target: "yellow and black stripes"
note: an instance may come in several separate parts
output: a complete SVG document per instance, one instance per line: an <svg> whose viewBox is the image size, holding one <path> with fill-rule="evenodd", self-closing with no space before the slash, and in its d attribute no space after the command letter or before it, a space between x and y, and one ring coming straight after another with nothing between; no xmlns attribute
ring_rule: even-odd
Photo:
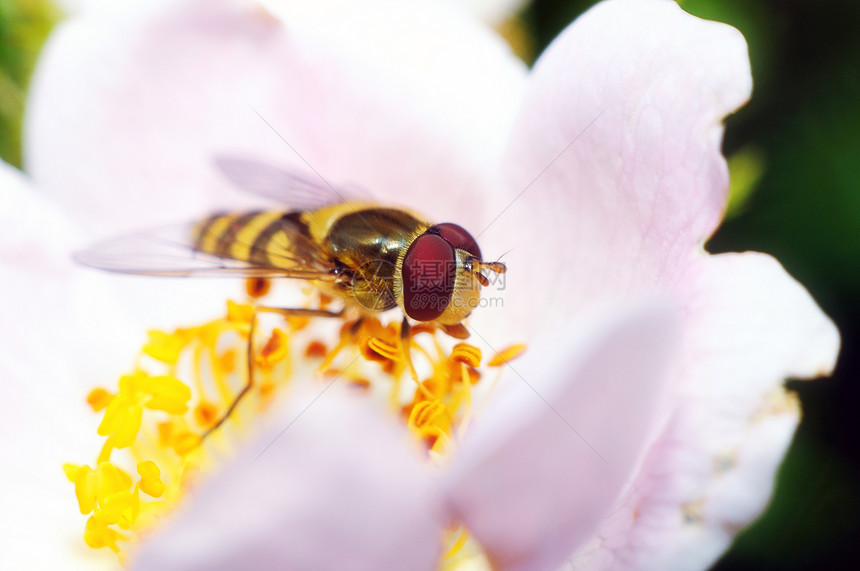
<svg viewBox="0 0 860 571"><path fill-rule="evenodd" d="M226 213L213 215L203 220L195 227L192 238L195 249L215 256L237 260L260 266L283 268L292 268L305 265L319 259L319 254L307 238L307 226L302 220L300 212L258 211L245 213Z"/></svg>

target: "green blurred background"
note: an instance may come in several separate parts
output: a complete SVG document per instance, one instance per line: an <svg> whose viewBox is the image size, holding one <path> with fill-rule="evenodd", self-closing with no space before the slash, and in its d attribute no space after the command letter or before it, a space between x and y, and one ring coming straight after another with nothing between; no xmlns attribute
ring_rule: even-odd
<svg viewBox="0 0 860 571"><path fill-rule="evenodd" d="M728 120L724 151L730 158L733 180L730 216L707 247L711 252L756 250L773 254L806 286L839 327L844 341L839 363L832 379L809 382L790 381L788 386L801 396L805 417L779 475L775 496L767 512L743 533L715 568L795 569L860 567L860 422L858 418L858 327L860 323L860 148L860 2L849 0L686 0L681 3L690 13L731 24L741 30L749 43L755 86L752 102ZM27 82L40 46L61 13L45 0L0 0L0 157L20 167L20 132ZM517 43L524 58L530 61L571 21L595 2L587 1L536 0L515 19L500 26Z"/></svg>

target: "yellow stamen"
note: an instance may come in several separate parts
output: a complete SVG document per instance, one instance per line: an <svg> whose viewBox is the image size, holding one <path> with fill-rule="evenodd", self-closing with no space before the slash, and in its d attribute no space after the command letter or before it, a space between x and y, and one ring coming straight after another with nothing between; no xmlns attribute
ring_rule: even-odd
<svg viewBox="0 0 860 571"><path fill-rule="evenodd" d="M146 377L140 387L140 391L144 397L144 406L151 409L164 411L176 415L183 414L188 408L187 404L191 396L190 388L179 380L171 376Z"/></svg>
<svg viewBox="0 0 860 571"><path fill-rule="evenodd" d="M66 477L70 482L75 483L75 479L80 466L76 464L70 463L64 463L62 468Z"/></svg>
<svg viewBox="0 0 860 571"><path fill-rule="evenodd" d="M311 322L311 318L304 316L298 316L292 315L285 318L292 332L300 331L306 328Z"/></svg>
<svg viewBox="0 0 860 571"><path fill-rule="evenodd" d="M97 432L105 439L94 464L64 464L65 477L73 482L78 506L87 519L83 538L90 547L109 547L123 562L129 545L162 520L183 498L250 431L243 427L290 383L294 354L313 361L321 377L339 376L369 398L383 394L417 441L424 443L428 462L443 463L470 422L473 385L480 381L481 350L467 343L453 343L435 323L416 324L402 340L398 320L386 325L369 316L344 321L338 339L326 341L311 337L319 333L303 330L312 319L287 317L282 328L271 327L267 320L257 321L250 340L255 312L253 305L228 302L226 316L201 325L169 331L150 331L133 369L119 379L117 391L99 387L87 394L87 403L102 416ZM247 382L249 347L252 353L253 387L226 420L222 418ZM448 533L449 558L461 550L469 535L462 529L457 537ZM407 363L412 360L423 381L403 387L400 378L411 373ZM249 284L249 296L262 289L261 284ZM217 426L216 430L202 439L207 430Z"/></svg>
<svg viewBox="0 0 860 571"><path fill-rule="evenodd" d="M206 428L213 426L218 419L218 412L216 407L212 403L206 402L201 402L195 407L194 414L196 421L201 427Z"/></svg>
<svg viewBox="0 0 860 571"><path fill-rule="evenodd" d="M157 360L170 364L175 364L184 345L183 340L180 335L175 334L171 335L161 331L156 330L152 330L148 332L149 341L143 346L143 352Z"/></svg>
<svg viewBox="0 0 860 571"><path fill-rule="evenodd" d="M143 492L153 497L157 498L161 497L165 490L165 486L160 477L161 472L157 465L151 460L140 462L137 466L137 471L141 478L139 486Z"/></svg>
<svg viewBox="0 0 860 571"><path fill-rule="evenodd" d="M90 548L98 548L108 546L113 552L118 552L117 540L124 539L126 537L108 527L108 525L92 516L87 521L84 536L84 540Z"/></svg>
<svg viewBox="0 0 860 571"><path fill-rule="evenodd" d="M261 399L267 401L274 393L276 389L276 385L271 382L265 382L260 383L259 392Z"/></svg>
<svg viewBox="0 0 860 571"><path fill-rule="evenodd" d="M471 420L472 402L471 385L478 381L472 379L472 373L480 374L473 368L469 367L464 363L460 363L460 373L461 381L459 385L461 388L460 396L462 397L465 411L458 428L458 436L465 433Z"/></svg>
<svg viewBox="0 0 860 571"><path fill-rule="evenodd" d="M526 349L526 344L518 344L506 348L499 352L488 362L488 366L497 367L507 363L519 357Z"/></svg>
<svg viewBox="0 0 860 571"><path fill-rule="evenodd" d="M114 447L121 448L129 446L134 440L140 427L142 418L142 407L126 396L117 396L107 407L102 421L98 428L97 433L101 436L110 436Z"/></svg>
<svg viewBox="0 0 860 571"><path fill-rule="evenodd" d="M322 358L326 356L328 352L326 345L320 341L314 340L309 343L305 351L305 356L309 358Z"/></svg>
<svg viewBox="0 0 860 571"><path fill-rule="evenodd" d="M277 328L272 331L271 336L261 351L257 358L257 365L265 369L269 369L277 363L284 360L287 356L289 348L287 334L283 331Z"/></svg>
<svg viewBox="0 0 860 571"><path fill-rule="evenodd" d="M184 456L196 448L201 442L201 435L189 431L181 431L173 440L173 447L177 454Z"/></svg>
<svg viewBox="0 0 860 571"><path fill-rule="evenodd" d="M439 401L421 401L414 406L411 413L408 421L410 428L414 428L419 429L428 425L445 413L445 407Z"/></svg>
<svg viewBox="0 0 860 571"><path fill-rule="evenodd" d="M469 536L468 532L464 529L460 529L456 540L449 548L442 557L443 561L449 559L457 555L464 546L468 540Z"/></svg>
<svg viewBox="0 0 860 571"><path fill-rule="evenodd" d="M379 337L372 337L362 346L366 348L363 353L366 358L380 362L393 361L400 359L400 347Z"/></svg>
<svg viewBox="0 0 860 571"><path fill-rule="evenodd" d="M97 494L100 499L116 492L129 490L132 485L132 480L128 473L120 469L110 462L101 462L96 469L96 478Z"/></svg>
<svg viewBox="0 0 860 571"><path fill-rule="evenodd" d="M235 369L236 355L236 351L232 349L228 349L221 354L218 358L217 366L226 374L232 373Z"/></svg>
<svg viewBox="0 0 860 571"><path fill-rule="evenodd" d="M100 508L95 517L100 521L106 524L117 524L124 529L128 529L130 524L127 512L132 509L136 501L136 497L128 491L119 491L108 495L100 500Z"/></svg>
<svg viewBox="0 0 860 571"><path fill-rule="evenodd" d="M250 278L245 281L246 292L249 297L256 299L264 296L271 290L271 280L264 278Z"/></svg>
<svg viewBox="0 0 860 571"><path fill-rule="evenodd" d="M174 427L173 423L169 421L157 423L158 442L161 446L166 448L172 440L174 432Z"/></svg>
<svg viewBox="0 0 860 571"><path fill-rule="evenodd" d="M100 387L92 390L87 396L87 403L95 413L106 408L114 396L105 389Z"/></svg>
<svg viewBox="0 0 860 571"><path fill-rule="evenodd" d="M81 514L85 515L91 513L95 507L97 488L97 480L95 472L88 466L84 465L78 469L74 479L75 487L75 491Z"/></svg>
<svg viewBox="0 0 860 571"><path fill-rule="evenodd" d="M246 304L238 304L228 300L227 320L234 324L249 325L254 317L254 311L253 306Z"/></svg>
<svg viewBox="0 0 860 571"><path fill-rule="evenodd" d="M461 362L471 367L479 367L481 360L481 350L474 346L464 343L458 343L453 349L450 357L450 361Z"/></svg>

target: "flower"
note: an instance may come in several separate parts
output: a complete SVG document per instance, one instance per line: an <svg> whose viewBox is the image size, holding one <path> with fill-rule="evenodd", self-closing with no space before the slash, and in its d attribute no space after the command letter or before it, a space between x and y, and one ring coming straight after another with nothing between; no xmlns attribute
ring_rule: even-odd
<svg viewBox="0 0 860 571"><path fill-rule="evenodd" d="M87 301L104 293L99 284L74 269L63 245L74 236L73 226L58 208L39 195L23 175L4 163L0 163L0 199L3 203L0 257L2 264L0 287L7 302L0 334L3 350L0 360L0 377L3 381L4 395L0 402L0 429L4 436L0 445L4 460L4 484L0 497L3 513L3 531L10 539L1 560L5 568L43 567L47 568L98 569L99 555L85 559L72 557L81 543L80 515L76 505L68 502L69 483L57 478L57 461L67 456L88 455L98 446L93 425L89 427L80 395L85 386L74 381L79 374L101 375L122 365L112 355L120 355L132 329L108 294L103 296L97 307ZM90 353L97 338L104 359L87 363L75 359L75 354ZM103 558L104 569L115 566L115 558ZM95 332L115 331L115 335L106 339Z"/></svg>
<svg viewBox="0 0 860 571"><path fill-rule="evenodd" d="M708 255L702 247L724 211L728 173L719 151L723 117L745 101L751 89L745 43L732 28L691 18L672 2L615 0L598 5L561 34L528 75L495 38L450 8L424 3L376 3L317 27L240 2L194 3L152 7L110 20L80 18L54 36L35 78L28 122L28 170L42 191L77 221L107 234L133 224L156 223L168 204L171 217L195 216L211 204L236 203L208 165L211 156L226 149L316 169L335 184L356 183L393 202L482 231L479 240L499 252L511 247L504 311L477 311L469 325L489 354L515 337L528 339L530 349L502 380L500 390L444 468L434 472L417 461L394 424L362 402L332 392L318 398L285 434L260 455L284 427L274 426L200 488L172 521L142 544L139 567L322 566L431 568L438 562L440 529L452 521L462 521L493 563L502 568L551 568L568 559L577 567L707 567L727 545L734 531L760 513L771 491L773 476L799 418L797 403L780 387L784 378L826 375L835 361L839 334L806 293L773 259L759 253ZM165 315L186 315L201 304L185 292ZM117 292L136 302L158 294Z"/></svg>

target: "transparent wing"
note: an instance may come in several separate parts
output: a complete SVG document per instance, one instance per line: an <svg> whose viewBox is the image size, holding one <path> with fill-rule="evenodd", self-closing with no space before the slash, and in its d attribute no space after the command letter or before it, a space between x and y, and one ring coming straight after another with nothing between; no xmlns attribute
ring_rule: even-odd
<svg viewBox="0 0 860 571"><path fill-rule="evenodd" d="M191 241L193 222L163 227L115 238L98 244L88 249L75 253L74 258L78 263L105 271L128 274L167 277L243 277L292 278L313 280L336 281L335 266L324 260L314 252L302 252L302 248L311 249L312 245L297 244L295 252L285 252L281 261L285 267L249 263L196 251Z"/></svg>
<svg viewBox="0 0 860 571"><path fill-rule="evenodd" d="M214 162L225 177L241 189L281 203L297 210L312 210L328 205L347 202L372 202L372 197L365 190L355 187L334 187L319 175L303 175L253 159L227 155L221 155L214 158Z"/></svg>

